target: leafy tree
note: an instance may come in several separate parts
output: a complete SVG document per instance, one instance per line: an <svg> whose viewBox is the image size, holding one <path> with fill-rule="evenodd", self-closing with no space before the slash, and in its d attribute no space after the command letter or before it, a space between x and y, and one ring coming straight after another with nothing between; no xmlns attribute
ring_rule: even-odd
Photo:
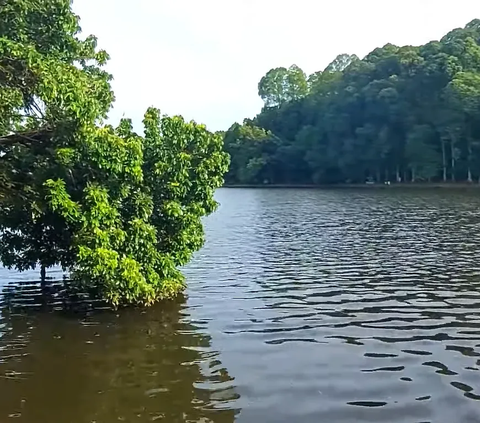
<svg viewBox="0 0 480 423"><path fill-rule="evenodd" d="M337 72L321 71L317 71L308 77L308 81L309 90L310 94L316 95L317 97L322 96L326 96L331 93L331 89L334 83L341 79L341 73Z"/></svg>
<svg viewBox="0 0 480 423"><path fill-rule="evenodd" d="M352 63L358 61L359 59L356 55L340 54L335 59L335 60L330 63L325 70L325 72L329 72L333 73L338 72L342 72L346 70Z"/></svg>
<svg viewBox="0 0 480 423"><path fill-rule="evenodd" d="M432 141L435 135L431 127L427 125L417 125L408 133L406 144L406 158L411 175L411 181L415 182L419 180L430 180L438 175L439 155Z"/></svg>
<svg viewBox="0 0 480 423"><path fill-rule="evenodd" d="M229 171L226 176L227 183L242 183L242 184L271 182L273 178L272 171L272 157L277 148L279 140L269 132L252 124L251 122L245 122L244 125L234 124L225 135L225 148L232 158Z"/></svg>
<svg viewBox="0 0 480 423"><path fill-rule="evenodd" d="M7 267L24 270L41 266L43 275L46 268L57 264L68 270L78 287L96 292L113 304L150 304L160 299L174 296L184 287L183 277L177 268L187 263L203 242L201 217L215 211L214 190L221 185L228 166L228 155L222 151L222 138L208 132L204 126L186 122L180 117L161 117L158 110L151 108L145 113L143 137L133 132L131 122L123 119L117 129L102 123L113 101L109 75L102 68L108 58L105 52L96 50L95 37L79 40L79 23L67 0L26 1L4 0L0 12L0 129L0 176L5 184L0 196L0 260Z"/></svg>
<svg viewBox="0 0 480 423"><path fill-rule="evenodd" d="M472 166L478 159L480 141L477 136L479 127L478 120L480 117L480 73L468 72L459 72L447 87L451 102L455 105L457 109L461 114L462 119L461 122L463 129L463 134L466 146L467 176L467 181L472 182Z"/></svg>
<svg viewBox="0 0 480 423"><path fill-rule="evenodd" d="M82 42L77 36L79 29L79 19L71 12L69 1L48 1L44 2L4 0L0 12L0 135L10 135L0 139L0 175L5 183L1 194L0 221L0 258L5 265L23 270L34 267L38 262L45 268L61 263L68 267L74 262L70 249L72 232L46 205L44 181L56 177L69 178L72 184L78 184L78 179L72 179L73 169L69 166L84 138L90 139L96 128L95 123L105 117L114 98L109 83L111 77L102 68L109 56L103 51L97 51L95 38L91 36Z"/></svg>
<svg viewBox="0 0 480 423"><path fill-rule="evenodd" d="M300 99L306 95L308 90L307 78L304 72L296 65L292 65L289 69L282 67L270 70L261 80L258 87L260 97L264 100L266 107L277 107L287 102Z"/></svg>

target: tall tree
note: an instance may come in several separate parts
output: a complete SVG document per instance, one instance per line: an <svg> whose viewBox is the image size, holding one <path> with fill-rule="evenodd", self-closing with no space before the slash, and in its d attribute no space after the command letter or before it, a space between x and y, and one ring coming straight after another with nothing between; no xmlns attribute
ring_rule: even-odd
<svg viewBox="0 0 480 423"><path fill-rule="evenodd" d="M346 70L352 63L357 61L359 60L358 56L354 55L344 54L340 54L326 67L325 72L342 72Z"/></svg>
<svg viewBox="0 0 480 423"><path fill-rule="evenodd" d="M43 277L46 268L57 264L69 271L76 286L95 292L113 304L147 304L176 295L184 286L183 277L177 268L187 263L191 256L203 243L202 217L215 210L214 189L222 185L229 157L222 149L222 139L194 122L187 123L180 117L161 117L158 110L151 108L145 113L143 137L133 132L131 121L124 119L117 128L102 123L114 100L109 82L111 78L102 68L109 57L104 51L97 51L95 37L79 40L79 19L71 12L70 0L21 1L3 0L0 16L0 176L4 183L0 198L0 261L7 267L25 270L41 265Z"/></svg>
<svg viewBox="0 0 480 423"><path fill-rule="evenodd" d="M258 86L259 94L264 101L266 107L277 107L287 102L300 99L306 95L308 91L307 79L305 74L297 65L293 65L287 69L283 67L272 69L262 78Z"/></svg>

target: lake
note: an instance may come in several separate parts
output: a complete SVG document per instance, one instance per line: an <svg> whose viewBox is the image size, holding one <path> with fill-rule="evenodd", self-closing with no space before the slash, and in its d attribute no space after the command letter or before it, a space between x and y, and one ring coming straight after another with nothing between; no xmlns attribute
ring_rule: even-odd
<svg viewBox="0 0 480 423"><path fill-rule="evenodd" d="M207 243L185 270L189 285L185 298L143 310L62 313L54 295L42 302L36 273L19 274L0 269L0 281L3 291L0 308L0 422L44 423L183 422L259 422L263 423L360 422L480 422L480 196L477 191L412 189L406 190L221 189L216 193L222 207L205 221ZM57 270L49 275L62 277Z"/></svg>

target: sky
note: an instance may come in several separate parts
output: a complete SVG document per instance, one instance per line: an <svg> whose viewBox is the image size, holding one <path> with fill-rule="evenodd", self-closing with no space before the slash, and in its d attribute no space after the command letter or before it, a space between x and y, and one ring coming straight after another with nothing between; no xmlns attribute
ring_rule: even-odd
<svg viewBox="0 0 480 423"><path fill-rule="evenodd" d="M454 28L462 27L475 18L480 18L480 0L404 0L400 2L385 0L293 0L135 0L74 0L73 9L81 18L81 25L84 35L93 34L98 37L100 47L112 56L107 68L114 76L113 87L116 97L114 108L110 115L110 121L115 124L123 116L131 118L140 130L144 111L150 106L155 106L167 115L182 115L187 119L206 124L210 130L226 130L235 122L242 122L245 117L254 117L260 110L263 104L257 93L258 81L272 68L297 64L308 74L324 69L339 53L355 54L362 58L375 48L390 43L401 45L417 45L438 39Z"/></svg>

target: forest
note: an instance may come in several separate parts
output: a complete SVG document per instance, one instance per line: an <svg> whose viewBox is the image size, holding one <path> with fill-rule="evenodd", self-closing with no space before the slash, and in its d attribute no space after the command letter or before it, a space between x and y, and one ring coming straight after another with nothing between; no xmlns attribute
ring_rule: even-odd
<svg viewBox="0 0 480 423"><path fill-rule="evenodd" d="M361 60L356 55L341 54L323 70L308 76L297 65L272 69L259 81L258 92L264 103L262 111L252 119L245 119L243 124L235 124L223 134L226 150L231 156L230 169L226 177L226 185L259 184L310 184L452 182L480 183L480 20L475 19L464 28L451 31L440 40L420 46L399 47L391 44L376 49Z"/></svg>

